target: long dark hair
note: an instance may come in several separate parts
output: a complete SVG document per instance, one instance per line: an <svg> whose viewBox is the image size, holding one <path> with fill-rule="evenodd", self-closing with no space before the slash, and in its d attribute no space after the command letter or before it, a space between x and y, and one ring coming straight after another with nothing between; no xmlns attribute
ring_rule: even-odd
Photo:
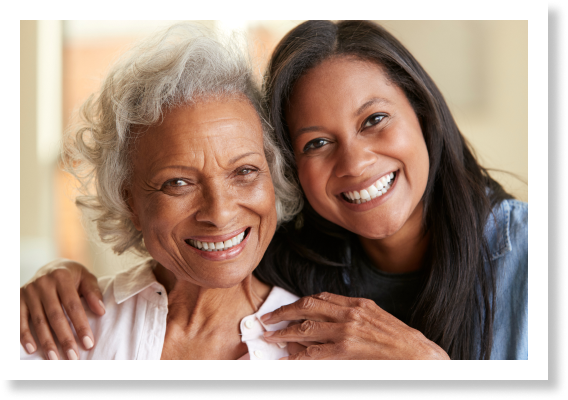
<svg viewBox="0 0 568 400"><path fill-rule="evenodd" d="M287 162L294 167L290 173L296 174L295 161L284 113L295 83L305 72L331 57L348 56L375 63L382 67L391 82L403 90L418 117L428 150L430 166L427 186L423 198L423 224L431 239L424 268L424 281L411 315L410 324L444 349L452 359L489 359L491 353L495 295L495 277L484 235L484 227L493 207L511 196L478 164L472 151L459 130L439 89L417 61L399 41L376 23L361 21L346 21L335 23L327 21L308 21L291 30L277 46L270 61L264 82L267 105L277 138L284 150ZM346 295L357 295L358 272L349 266L352 233L320 217L307 202L300 218L280 228L256 273L260 279L283 287L300 295L329 291Z"/></svg>

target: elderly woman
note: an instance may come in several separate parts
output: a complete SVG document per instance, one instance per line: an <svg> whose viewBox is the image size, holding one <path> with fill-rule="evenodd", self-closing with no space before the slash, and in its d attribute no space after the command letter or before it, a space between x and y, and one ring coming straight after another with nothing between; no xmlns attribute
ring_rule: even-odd
<svg viewBox="0 0 568 400"><path fill-rule="evenodd" d="M88 336L79 337L88 350L70 349L60 355L61 348L30 356L22 349L21 358L119 359L277 359L288 355L286 344L268 344L261 335L266 329L275 330L288 324L264 326L257 317L299 298L281 288L268 286L252 275L273 236L278 222L285 220L298 205L294 190L281 173L282 160L263 118L257 91L247 59L234 44L223 45L211 36L188 26L171 27L165 34L140 44L111 70L98 96L90 98L81 108L82 124L70 134L63 149L68 170L78 177L86 191L93 182L97 193L77 198L77 205L95 213L99 234L119 255L130 249L152 256L149 261L110 278L99 280L107 316L90 320L97 347Z"/></svg>

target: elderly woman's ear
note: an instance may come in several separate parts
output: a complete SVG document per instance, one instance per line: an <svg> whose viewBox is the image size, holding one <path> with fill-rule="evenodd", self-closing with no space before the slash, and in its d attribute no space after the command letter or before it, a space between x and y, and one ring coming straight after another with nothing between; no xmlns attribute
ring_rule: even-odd
<svg viewBox="0 0 568 400"><path fill-rule="evenodd" d="M134 205L133 197L132 196L132 192L128 189L124 188L122 191L123 198L130 212L130 218L135 227L138 231L142 230L139 219L137 211Z"/></svg>

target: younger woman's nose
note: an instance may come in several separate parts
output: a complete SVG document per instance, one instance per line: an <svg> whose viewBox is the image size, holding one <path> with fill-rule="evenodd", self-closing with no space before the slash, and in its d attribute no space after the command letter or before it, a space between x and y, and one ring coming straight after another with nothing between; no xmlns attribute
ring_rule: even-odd
<svg viewBox="0 0 568 400"><path fill-rule="evenodd" d="M336 159L334 171L337 177L354 176L354 177L361 176L369 166L373 165L377 160L377 154L367 148L363 142L357 141L352 141L351 143L345 144L340 144L339 151L336 152Z"/></svg>

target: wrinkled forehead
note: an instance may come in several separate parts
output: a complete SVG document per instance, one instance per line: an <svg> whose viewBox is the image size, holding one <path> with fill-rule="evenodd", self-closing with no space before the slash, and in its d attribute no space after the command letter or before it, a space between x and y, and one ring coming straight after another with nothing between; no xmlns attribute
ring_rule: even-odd
<svg viewBox="0 0 568 400"><path fill-rule="evenodd" d="M168 158L176 158L186 162L198 161L205 162L210 158L214 158L218 164L223 164L244 153L259 153L263 155L263 134L260 119L256 111L249 101L241 98L223 98L221 99L209 99L181 106L168 110L165 114L160 124L146 128L137 139L133 153L134 159L137 164L141 159L148 162L166 162Z"/></svg>

